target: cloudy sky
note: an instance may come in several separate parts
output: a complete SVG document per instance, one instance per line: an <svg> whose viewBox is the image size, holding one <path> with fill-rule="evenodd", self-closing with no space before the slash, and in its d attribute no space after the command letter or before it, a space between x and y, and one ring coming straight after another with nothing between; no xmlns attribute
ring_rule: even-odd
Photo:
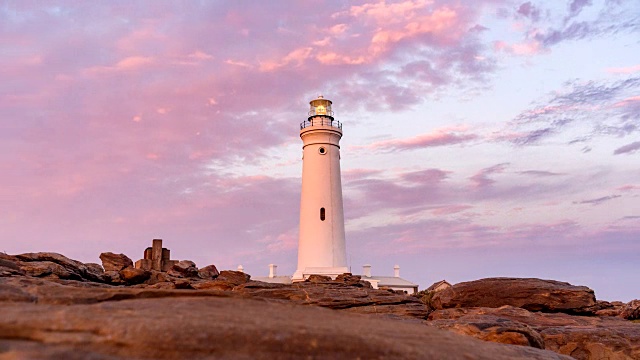
<svg viewBox="0 0 640 360"><path fill-rule="evenodd" d="M640 99L640 3L636 0L513 1L509 0L287 1L1 1L0 8L0 252L55 251L85 262L98 262L99 252L112 251L138 259L153 238L162 238L174 257L229 270L241 263L252 276L266 276L269 262L279 264L279 274L293 274L296 265L301 166L299 123L305 120L310 100L321 94L333 101L337 120L343 122L342 165L349 264L357 275L368 262L376 275L392 275L394 263L401 265L401 275L425 287L443 278L453 283L493 276L540 277L593 287L599 299L627 301L640 296Z"/></svg>

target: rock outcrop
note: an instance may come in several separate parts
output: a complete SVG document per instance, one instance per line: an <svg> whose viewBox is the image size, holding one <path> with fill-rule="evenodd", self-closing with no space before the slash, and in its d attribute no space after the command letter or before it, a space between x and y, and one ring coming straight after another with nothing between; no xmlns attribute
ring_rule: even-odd
<svg viewBox="0 0 640 360"><path fill-rule="evenodd" d="M245 357L245 342L251 342L252 357L306 357L321 352L323 357L434 358L563 358L561 353L577 359L640 359L640 325L624 319L638 319L640 300L628 303L596 301L591 289L549 280L497 278L458 284L434 295L428 302L436 307L435 311L418 298L390 290L374 289L358 276L343 273L334 280L325 276L311 276L307 281L290 284L277 284L254 281L244 272L218 270L212 265L199 269L190 261L173 262L169 272L133 268L125 255L104 253L103 265L81 263L55 253L33 253L14 256L0 253L0 358L160 358L216 356L226 358ZM342 323L339 332L325 333L312 323L322 324L333 315ZM318 318L309 318L305 311L318 312ZM401 326L415 326L412 336ZM186 338L187 334L197 334L197 343ZM252 306L256 305L265 311L253 314ZM158 345L157 338L174 345ZM18 312L28 315L16 320ZM440 348L439 340L450 345ZM486 341L480 344L471 337ZM178 346L185 351L177 355ZM490 342L508 344L502 347ZM225 342L215 342L222 336ZM378 323L362 323L371 320Z"/></svg>
<svg viewBox="0 0 640 360"><path fill-rule="evenodd" d="M182 277L189 278L198 276L198 270L195 263L191 261L187 260L182 260L172 265L171 269L167 273L171 276L178 277Z"/></svg>
<svg viewBox="0 0 640 360"><path fill-rule="evenodd" d="M504 360L509 359L571 359L549 351L485 342L417 324L371 318L337 312L315 307L306 307L235 298L208 298L185 297L112 301L89 305L46 305L23 303L3 304L3 313L0 319L0 358L73 359L290 359L303 358L344 359L480 359Z"/></svg>
<svg viewBox="0 0 640 360"><path fill-rule="evenodd" d="M209 280L217 278L220 273L219 272L215 265L208 265L198 270L198 277L203 278L201 279Z"/></svg>
<svg viewBox="0 0 640 360"><path fill-rule="evenodd" d="M100 254L99 258L100 257L104 271L114 271L118 272L128 267L133 267L133 262L130 258L123 254L117 254L109 252L105 252Z"/></svg>
<svg viewBox="0 0 640 360"><path fill-rule="evenodd" d="M453 285L452 287L436 293L431 300L431 304L437 309L477 307L484 307L497 308L507 305L521 308L532 311L553 312L560 312L572 314L593 314L597 310L595 294L592 289L582 286L575 286L564 282L527 278L488 278Z"/></svg>
<svg viewBox="0 0 640 360"><path fill-rule="evenodd" d="M347 280L339 278L334 281L313 282L309 281L294 283L289 285L258 282L249 282L234 287L232 292L255 298L278 300L284 300L303 305L311 305L352 312L380 315L390 317L414 319L426 319L430 309L416 298L410 296L397 294L389 291L372 289L368 282L361 281L359 276L353 276L349 274Z"/></svg>
<svg viewBox="0 0 640 360"><path fill-rule="evenodd" d="M550 313L530 312L524 309L508 306L498 308L453 308L435 311L431 313L427 324L485 340L510 343L518 343L522 345L536 346L538 339L542 339L544 344L543 348L584 360L625 359L640 359L640 325L615 317L576 316L560 313Z"/></svg>
<svg viewBox="0 0 640 360"><path fill-rule="evenodd" d="M51 277L63 279L83 280L88 281L105 282L101 274L97 274L91 269L84 264L78 261L70 259L60 254L45 252L27 253L14 256L17 261L18 266L22 269L26 269L35 274L40 274L33 276L42 277Z"/></svg>

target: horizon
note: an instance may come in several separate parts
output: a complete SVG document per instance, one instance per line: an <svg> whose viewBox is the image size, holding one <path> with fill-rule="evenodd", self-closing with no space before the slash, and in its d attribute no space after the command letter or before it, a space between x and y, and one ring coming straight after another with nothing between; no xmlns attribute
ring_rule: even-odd
<svg viewBox="0 0 640 360"><path fill-rule="evenodd" d="M299 124L307 118L308 104L320 94L332 101L336 120L343 124L341 159L348 263L353 274L360 275L364 264L371 264L373 276L393 276L393 265L400 264L400 276L425 288L443 278L452 284L489 277L528 277L557 280L590 287L599 299L629 301L640 297L640 160L640 3L629 0L508 1L481 0L469 5L455 0L331 1L258 1L96 3L3 1L0 5L0 117L2 125L0 148L0 250L9 254L52 251L83 262L98 262L101 252L124 253L136 262L154 238L161 238L174 258L234 271L240 263L250 276L267 276L269 263L278 264L278 274L293 274L296 268L302 164Z"/></svg>

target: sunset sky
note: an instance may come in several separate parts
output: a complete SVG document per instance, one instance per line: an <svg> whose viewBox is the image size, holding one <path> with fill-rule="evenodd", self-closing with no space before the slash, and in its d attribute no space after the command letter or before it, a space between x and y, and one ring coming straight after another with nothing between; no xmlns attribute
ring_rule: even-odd
<svg viewBox="0 0 640 360"><path fill-rule="evenodd" d="M640 297L640 4L637 0L510 1L506 0L292 1L0 1L0 250L11 254L51 250L84 262L98 262L101 251L124 253L136 261L153 238L162 238L175 259L191 259L201 267L213 263L220 269L235 269L239 263L253 276L266 276L269 262L278 264L278 274L293 274L296 265L302 159L298 124L306 119L309 101L321 94L332 100L336 119L344 123L341 156L348 257L352 272L360 275L363 264L371 263L374 275L393 275L393 265L400 264L402 276L424 288L443 278L452 283L496 276L551 278L593 288L598 299L627 301Z"/></svg>

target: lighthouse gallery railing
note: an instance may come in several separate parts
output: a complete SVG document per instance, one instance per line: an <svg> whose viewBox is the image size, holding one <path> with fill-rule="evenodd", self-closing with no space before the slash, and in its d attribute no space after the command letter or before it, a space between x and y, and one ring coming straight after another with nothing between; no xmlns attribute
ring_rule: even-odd
<svg viewBox="0 0 640 360"><path fill-rule="evenodd" d="M321 117L319 118L315 118L308 120L305 121L300 124L300 128L301 130L307 127L314 126L327 126L334 127L340 129L342 129L342 125L339 121L331 119L332 118L326 117Z"/></svg>

